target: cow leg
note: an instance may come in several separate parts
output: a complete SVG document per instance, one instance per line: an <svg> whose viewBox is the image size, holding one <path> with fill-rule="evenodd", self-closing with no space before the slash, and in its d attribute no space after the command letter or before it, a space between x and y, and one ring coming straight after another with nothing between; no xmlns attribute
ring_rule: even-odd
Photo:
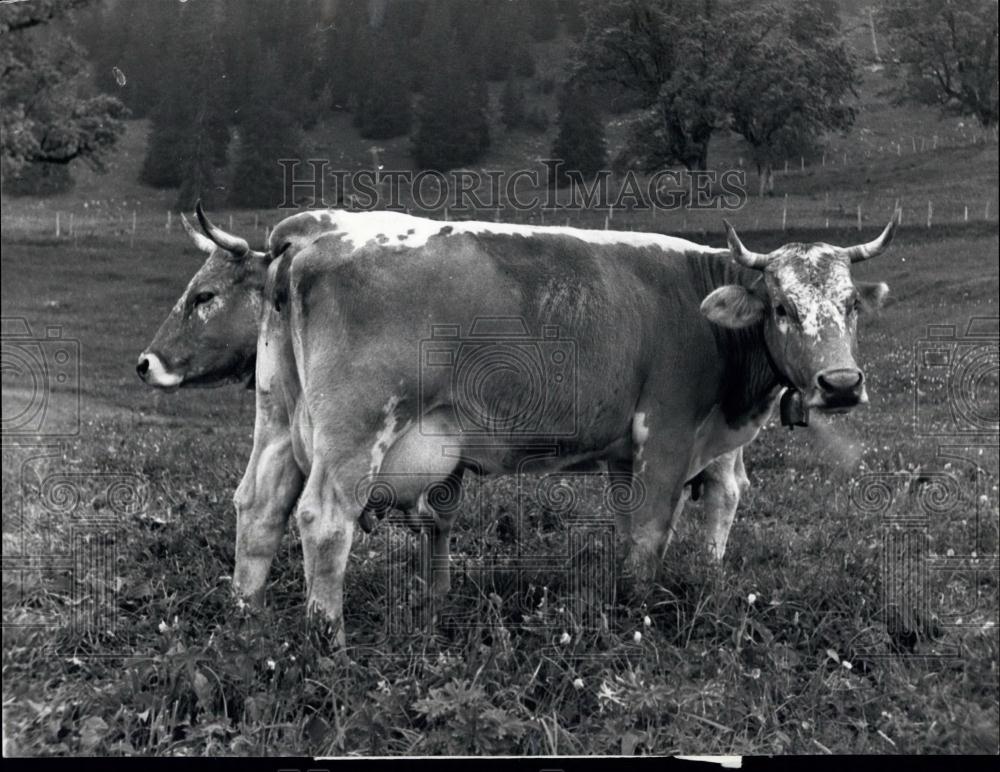
<svg viewBox="0 0 1000 772"><path fill-rule="evenodd" d="M302 474L293 456L291 437L288 424L277 417L281 411L269 411L259 408L254 437L254 445L248 465L234 496L237 519L236 553L233 586L235 592L254 605L262 605L265 585L272 561L285 530L287 522L302 487Z"/></svg>
<svg viewBox="0 0 1000 772"><path fill-rule="evenodd" d="M743 464L742 446L713 460L699 475L704 503L706 533L708 550L712 557L719 562L723 559L729 535L735 516L741 494L749 485Z"/></svg>
<svg viewBox="0 0 1000 772"><path fill-rule="evenodd" d="M609 459L608 464L608 469L610 500L612 505L616 531L619 535L626 535L630 533L632 504L636 495L634 477L634 467L631 459Z"/></svg>
<svg viewBox="0 0 1000 772"><path fill-rule="evenodd" d="M336 643L342 646L345 641L343 626L343 589L347 563L358 515L358 508L353 496L355 484L366 476L360 464L338 464L336 457L317 448L314 452L312 465L298 504L296 515L301 537L307 588L307 610L311 618L324 620L336 629Z"/></svg>
<svg viewBox="0 0 1000 772"><path fill-rule="evenodd" d="M653 469L651 464L643 471L636 474L638 489L636 493L638 504L632 517L630 553L626 562L627 570L640 581L651 579L663 556L673 536L684 506L685 470L683 466L689 456L685 451L664 446L653 448L647 447L647 453L652 453L653 458L664 459L663 465Z"/></svg>

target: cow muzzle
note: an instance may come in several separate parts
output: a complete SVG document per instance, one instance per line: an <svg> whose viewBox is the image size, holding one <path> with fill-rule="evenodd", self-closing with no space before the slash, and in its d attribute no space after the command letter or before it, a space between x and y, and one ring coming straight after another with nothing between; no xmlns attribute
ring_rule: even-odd
<svg viewBox="0 0 1000 772"><path fill-rule="evenodd" d="M178 388L183 380L183 376L169 371L156 353L144 352L139 356L136 368L137 373L141 380L152 386L165 389Z"/></svg>
<svg viewBox="0 0 1000 772"><path fill-rule="evenodd" d="M868 398L864 383L864 374L856 368L831 368L818 373L815 380L816 391L811 406L830 412L844 412L860 404L868 403Z"/></svg>

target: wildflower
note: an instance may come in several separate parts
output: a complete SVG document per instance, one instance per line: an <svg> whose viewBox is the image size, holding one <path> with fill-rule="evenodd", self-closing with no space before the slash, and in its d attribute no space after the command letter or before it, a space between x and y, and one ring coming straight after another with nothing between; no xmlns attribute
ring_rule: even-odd
<svg viewBox="0 0 1000 772"><path fill-rule="evenodd" d="M568 645L572 639L569 633L564 631L560 638L560 644L564 645Z"/></svg>
<svg viewBox="0 0 1000 772"><path fill-rule="evenodd" d="M619 692L613 691L611 687L605 682L603 680L597 696L599 700L605 700L620 705L624 705L624 703L619 696Z"/></svg>
<svg viewBox="0 0 1000 772"><path fill-rule="evenodd" d="M161 634L166 634L170 629L169 625L163 620L159 624L158 629Z"/></svg>
<svg viewBox="0 0 1000 772"><path fill-rule="evenodd" d="M850 671L853 667L852 663L846 660L842 660L841 665L846 669Z"/></svg>
<svg viewBox="0 0 1000 772"><path fill-rule="evenodd" d="M274 671L276 668L276 662L272 659L268 659L266 662L268 669Z"/></svg>
<svg viewBox="0 0 1000 772"><path fill-rule="evenodd" d="M761 668L753 668L750 672L750 677L755 680L758 680L761 676Z"/></svg>
<svg viewBox="0 0 1000 772"><path fill-rule="evenodd" d="M636 644L637 644L641 643L642 637L642 635L640 631L636 630L633 635L633 639Z"/></svg>
<svg viewBox="0 0 1000 772"><path fill-rule="evenodd" d="M577 677L572 683L575 689L579 690L584 688L584 682L582 678Z"/></svg>
<svg viewBox="0 0 1000 772"><path fill-rule="evenodd" d="M753 605L756 601L757 600L757 596L756 594L751 592L747 597L747 601L749 605Z"/></svg>
<svg viewBox="0 0 1000 772"><path fill-rule="evenodd" d="M648 628L652 626L652 621L650 617L646 615L643 620L644 626Z"/></svg>

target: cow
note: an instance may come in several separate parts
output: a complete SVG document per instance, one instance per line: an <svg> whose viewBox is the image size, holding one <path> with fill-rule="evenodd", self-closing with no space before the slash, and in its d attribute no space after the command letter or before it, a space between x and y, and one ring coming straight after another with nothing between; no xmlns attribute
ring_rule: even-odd
<svg viewBox="0 0 1000 772"><path fill-rule="evenodd" d="M309 611L335 624L341 643L344 570L357 523L367 530L391 506L409 513L415 525L432 523L432 592L448 591L448 536L459 510L462 474L560 470L571 464L606 463L612 483L635 494L621 521L628 535L627 571L639 581L649 578L673 537L683 506L685 487L694 482L707 502L709 548L721 558L740 496L747 484L741 449L757 435L781 394L792 395L797 411L845 412L868 401L864 375L856 360L858 313L881 304L889 288L853 281L849 266L882 253L893 239L897 215L875 240L849 248L792 242L766 254L748 251L726 221L727 248L718 249L659 234L473 222L444 223L395 212L314 211L295 214L275 226L264 254L213 225L198 206L202 234L184 224L208 257L137 363L139 376L152 386L169 389L255 378L257 408L251 457L234 499L238 519L234 589L252 603L261 603L270 564L294 508L302 540Z"/></svg>

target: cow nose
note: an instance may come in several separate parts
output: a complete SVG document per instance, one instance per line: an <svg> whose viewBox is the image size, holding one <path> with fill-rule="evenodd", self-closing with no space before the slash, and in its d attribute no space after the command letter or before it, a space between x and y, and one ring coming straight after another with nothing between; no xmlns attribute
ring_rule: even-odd
<svg viewBox="0 0 1000 772"><path fill-rule="evenodd" d="M137 375L143 380L145 380L150 367L150 363L148 357L144 354L140 354L136 367Z"/></svg>
<svg viewBox="0 0 1000 772"><path fill-rule="evenodd" d="M822 371L817 376L817 382L819 386L826 395L842 396L856 394L861 387L863 380L863 375L861 371L853 368L841 368Z"/></svg>

